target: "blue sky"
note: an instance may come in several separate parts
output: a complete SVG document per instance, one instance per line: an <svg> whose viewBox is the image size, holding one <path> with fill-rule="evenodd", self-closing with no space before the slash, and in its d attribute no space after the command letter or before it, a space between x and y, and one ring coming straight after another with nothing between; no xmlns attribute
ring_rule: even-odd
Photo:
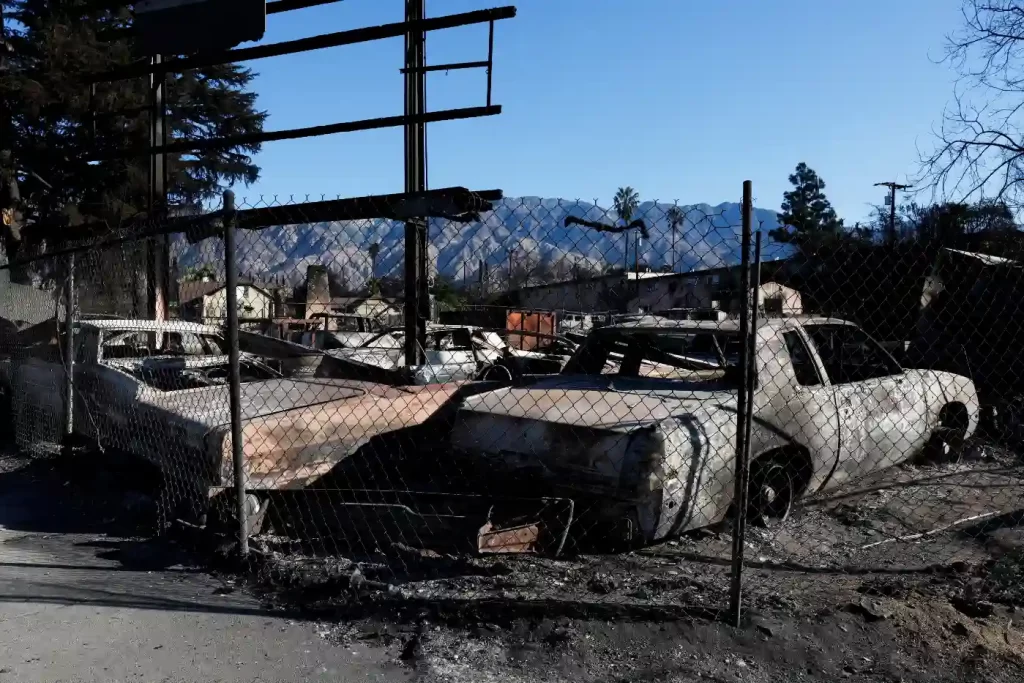
<svg viewBox="0 0 1024 683"><path fill-rule="evenodd" d="M821 174L833 204L848 223L865 218L885 192L872 183L915 175L918 150L933 143L932 131L953 91L953 73L939 62L945 35L959 26L959 0L863 0L859 2L799 0L517 0L518 17L497 23L493 101L505 107L501 116L429 126L429 177L431 187L462 185L475 189L501 188L506 194L608 200L619 185L633 185L644 199L714 204L739 199L743 179L753 180L757 206L777 209L794 165L804 160ZM282 129L402 113L401 38L253 62L260 107L270 111L267 129ZM402 131L390 129L266 144L257 159L263 170L260 181L239 195L353 196L402 190ZM265 43L401 20L402 0L348 0L332 5L269 16ZM480 71L428 75L429 109L483 105L485 75ZM486 25L428 33L428 63L474 60L486 57ZM428 15L433 16L501 5L477 0L429 0Z"/></svg>

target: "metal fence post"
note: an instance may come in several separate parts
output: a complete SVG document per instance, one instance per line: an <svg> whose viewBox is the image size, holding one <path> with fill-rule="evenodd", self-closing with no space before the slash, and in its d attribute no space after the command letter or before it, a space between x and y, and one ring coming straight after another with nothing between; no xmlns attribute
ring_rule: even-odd
<svg viewBox="0 0 1024 683"><path fill-rule="evenodd" d="M237 290L238 282L235 240L236 217L234 192L226 190L223 197L223 229L226 299L226 333L229 350L229 390L233 472L236 492L236 513L238 518L239 552L243 559L248 556L248 528L246 494L246 475L243 454L240 397L240 364Z"/></svg>
<svg viewBox="0 0 1024 683"><path fill-rule="evenodd" d="M69 253L66 258L66 271L64 298L65 312L64 331L65 335L64 342L65 386L64 390L65 398L65 420L64 431L65 437L70 437L74 430L74 317L75 298L74 293L75 257L74 253Z"/></svg>
<svg viewBox="0 0 1024 683"><path fill-rule="evenodd" d="M750 258L752 231L752 181L743 181L740 286L741 303L740 310L740 335L742 342L740 349L740 383L737 394L737 422L733 504L734 508L730 603L730 617L735 626L740 626L742 610L742 573L744 557L744 541L747 509L747 486L749 451L749 420L752 397L750 387L752 363L751 292Z"/></svg>

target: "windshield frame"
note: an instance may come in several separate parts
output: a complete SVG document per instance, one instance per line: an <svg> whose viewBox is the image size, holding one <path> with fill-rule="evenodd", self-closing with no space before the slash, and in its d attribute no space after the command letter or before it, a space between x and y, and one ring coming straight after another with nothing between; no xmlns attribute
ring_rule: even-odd
<svg viewBox="0 0 1024 683"><path fill-rule="evenodd" d="M735 372L739 367L739 353L730 353L740 340L739 334L731 330L681 329L660 329L656 330L605 328L590 334L562 370L561 375L609 375L624 378L645 378L638 370L645 362L698 372L703 371L716 371ZM651 353L652 347L645 340L667 337L679 339L709 337L713 345L713 359L707 359L705 350L697 357L673 353L653 347L655 352ZM607 372L608 362L618 362L619 370L613 373ZM628 362L635 365L638 372L622 371L622 366ZM689 378L660 378L670 382L693 382Z"/></svg>

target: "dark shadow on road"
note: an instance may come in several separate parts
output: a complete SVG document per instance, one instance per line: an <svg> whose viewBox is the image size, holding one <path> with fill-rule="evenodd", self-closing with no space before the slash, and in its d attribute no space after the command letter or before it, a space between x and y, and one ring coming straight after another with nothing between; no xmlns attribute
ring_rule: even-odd
<svg viewBox="0 0 1024 683"><path fill-rule="evenodd" d="M101 454L84 453L72 455L28 458L0 454L0 514L0 526L8 530L47 533L65 533L134 535L153 528L154 517L147 504L152 500L153 484L150 478L111 464Z"/></svg>
<svg viewBox="0 0 1024 683"><path fill-rule="evenodd" d="M286 615L287 611L267 609L231 585L200 570L201 562L166 538L138 540L141 514L125 508L125 501L143 497L146 482L137 482L129 472L111 472L105 463L94 461L92 454L33 459L0 455L0 604L82 606L272 617ZM135 523L126 526L125 518Z"/></svg>
<svg viewBox="0 0 1024 683"><path fill-rule="evenodd" d="M42 604L68 606L112 607L116 608L218 614L228 614L242 616L284 617L299 618L298 613L292 614L277 609L271 610L256 606L250 607L235 605L225 606L148 598L130 595L112 594L108 596L70 597L54 595L29 595L10 596L0 595L0 603L12 603L25 605Z"/></svg>

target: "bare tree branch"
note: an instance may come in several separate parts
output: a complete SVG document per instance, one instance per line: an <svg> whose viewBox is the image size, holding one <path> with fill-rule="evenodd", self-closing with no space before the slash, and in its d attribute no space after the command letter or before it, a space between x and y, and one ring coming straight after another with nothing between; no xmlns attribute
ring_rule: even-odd
<svg viewBox="0 0 1024 683"><path fill-rule="evenodd" d="M1024 207L1024 0L962 0L963 28L948 37L944 60L955 69L959 76L953 100L943 113L941 124L935 132L936 144L921 155L921 172L916 184L930 187L935 198L941 200L969 200L984 197L1001 201L1015 208Z"/></svg>

